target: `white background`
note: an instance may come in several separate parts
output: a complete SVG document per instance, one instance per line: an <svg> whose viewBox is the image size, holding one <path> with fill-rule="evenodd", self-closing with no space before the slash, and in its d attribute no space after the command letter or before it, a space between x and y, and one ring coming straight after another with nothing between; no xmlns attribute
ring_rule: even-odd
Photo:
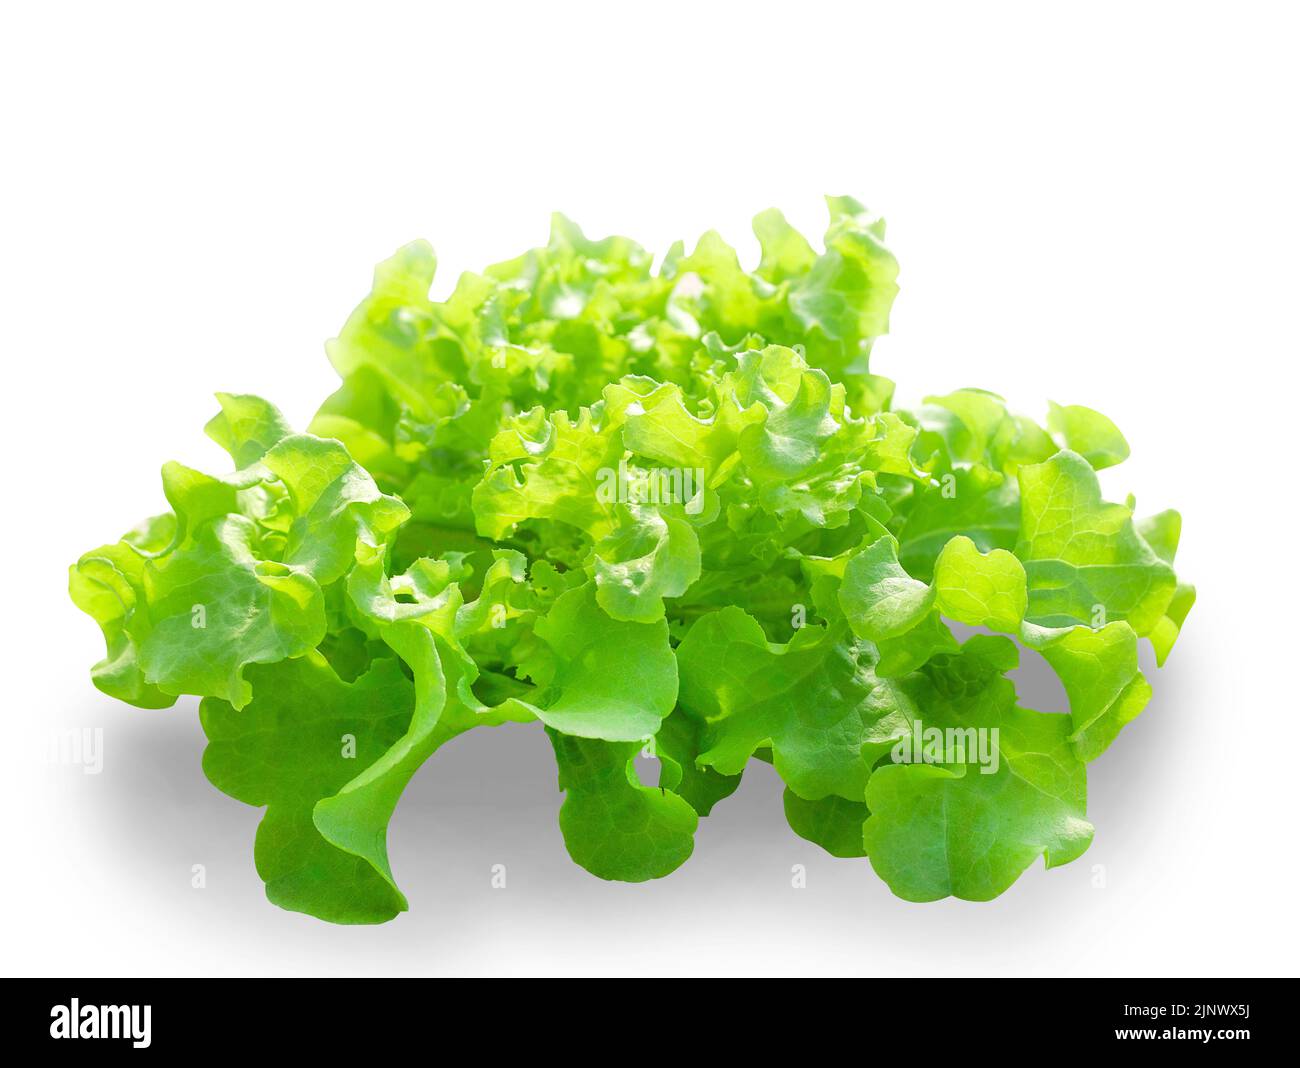
<svg viewBox="0 0 1300 1068"><path fill-rule="evenodd" d="M4 436L2 858L3 971L14 973L551 973L1184 974L1294 973L1297 935L1295 458L1300 274L1297 25L1285 8L1250 4L707 4L630 5L9 5L0 23L0 285ZM1102 408L1128 433L1134 457L1104 477L1112 500L1135 491L1142 512L1176 505L1186 518L1179 565L1201 596L1147 711L1090 770L1091 852L1063 870L1033 869L993 904L895 901L865 862L831 860L785 828L777 783L761 765L700 829L694 858L671 878L646 886L605 885L570 864L554 822L559 800L546 739L527 728L472 732L422 770L394 818L390 852L413 911L382 928L337 928L267 905L251 859L257 814L206 784L193 701L153 713L99 696L85 670L102 653L97 628L66 600L66 564L163 506L156 472L164 459L220 467L219 451L200 434L218 389L263 393L301 426L336 381L320 349L367 290L371 265L409 238L428 236L442 257L436 294L467 270L543 242L551 209L567 211L593 233L626 232L656 250L715 226L754 261L749 216L774 204L814 236L823 225L821 194L845 192L886 215L903 274L891 332L872 360L908 400L970 384L997 390L1040 416L1048 398ZM46 764L42 744L61 725L104 728L104 773ZM507 864L508 889L489 889L491 864ZM1024 701L1060 698L1033 676ZM807 889L790 887L791 865L808 865ZM207 889L189 887L195 863L207 865Z"/></svg>

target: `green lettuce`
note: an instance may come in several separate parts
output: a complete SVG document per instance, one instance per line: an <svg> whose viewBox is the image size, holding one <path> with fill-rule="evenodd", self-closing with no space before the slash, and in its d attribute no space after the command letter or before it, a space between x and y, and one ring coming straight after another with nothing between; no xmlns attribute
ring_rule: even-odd
<svg viewBox="0 0 1300 1068"><path fill-rule="evenodd" d="M628 238L591 239L557 215L546 245L459 279L446 301L430 299L437 259L424 241L407 245L377 267L372 289L326 349L342 381L302 433L262 398L224 393L205 432L230 455L229 469L212 475L172 463L163 468L165 511L79 559L70 569L70 596L102 628L107 654L90 672L100 691L142 708L165 708L182 695L199 696L207 777L226 794L263 809L254 861L274 904L340 923L386 922L408 906L388 859L387 827L411 776L449 742L471 728L540 721L556 755L559 827L573 860L600 878L637 881L668 875L691 856L698 822L735 791L751 759L769 762L785 784L785 816L794 832L838 857L865 858L896 894L909 900L994 898L1039 858L1054 868L1087 849L1086 768L1148 704L1152 690L1138 663L1143 638L1164 665L1196 597L1173 569L1182 523L1174 510L1136 518L1133 504L1106 501L1096 473L1128 458L1129 443L1110 419L1086 406L1050 404L1044 425L1012 411L996 393L965 388L899 407L892 382L871 370L873 344L887 331L899 273L880 219L849 197L833 197L821 252L772 209L754 219L762 258L752 271L716 232L655 258ZM1022 708L1011 678L1023 655L1042 658L1062 680L1062 708ZM637 755L658 758L650 782Z"/></svg>

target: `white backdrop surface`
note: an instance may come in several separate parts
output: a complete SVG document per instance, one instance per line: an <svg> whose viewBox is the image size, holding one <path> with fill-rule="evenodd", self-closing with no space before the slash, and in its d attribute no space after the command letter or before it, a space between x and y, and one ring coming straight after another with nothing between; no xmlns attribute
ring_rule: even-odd
<svg viewBox="0 0 1300 1068"><path fill-rule="evenodd" d="M4 564L3 971L20 974L720 973L727 974L1271 974L1296 972L1295 629L1295 422L1300 230L1295 9L1254 4L746 4L13 5L0 16L0 297L4 310ZM391 859L413 909L384 928L337 928L267 905L251 857L258 812L220 794L203 779L194 702L156 713L121 706L92 689L85 669L102 654L98 630L66 600L66 564L161 506L161 462L220 463L201 431L216 389L264 394L301 426L337 381L320 348L367 289L372 264L417 235L436 244L443 293L458 274L544 241L549 211L564 210L593 234L624 231L655 250L715 227L755 260L749 217L774 204L812 236L823 229L821 193L851 193L885 215L902 271L891 336L876 345L872 368L897 380L902 401L976 384L1039 416L1049 399L1100 407L1126 431L1134 456L1102 477L1112 500L1133 491L1143 512L1177 506L1185 517L1179 563L1201 598L1144 714L1089 771L1093 849L1070 867L1032 871L995 903L896 901L865 863L832 860L785 828L777 780L761 765L701 828L693 859L655 885L606 885L571 864L558 834L553 758L538 730L474 731L422 769L396 814ZM53 729L102 727L104 773L47 764L42 748ZM508 864L508 889L490 889L492 864ZM791 888L791 864L808 865L808 887ZM208 870L206 890L190 888L195 863Z"/></svg>

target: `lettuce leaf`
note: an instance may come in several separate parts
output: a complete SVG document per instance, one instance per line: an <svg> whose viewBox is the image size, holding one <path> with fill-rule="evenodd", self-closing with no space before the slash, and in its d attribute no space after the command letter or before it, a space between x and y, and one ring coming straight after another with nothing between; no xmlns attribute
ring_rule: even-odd
<svg viewBox="0 0 1300 1068"><path fill-rule="evenodd" d="M668 875L691 856L698 822L735 791L751 758L770 762L785 783L785 815L794 832L838 857L864 858L899 897L990 899L1041 858L1055 868L1087 849L1086 764L1105 751L1152 697L1137 651L1145 638L1163 666L1186 623L1196 592L1174 571L1182 520L1172 509L1137 518L1132 503L1108 503L1097 474L1128 459L1130 443L1109 418L1084 405L1050 403L1043 424L1011 410L997 393L967 387L898 406L893 382L871 366L899 285L883 222L851 197L828 197L830 223L819 249L772 209L753 221L762 256L752 271L717 232L657 259L629 238L592 239L558 214L544 245L460 278L446 301L429 297L438 261L427 242L409 243L376 268L372 288L326 348L341 383L301 434L261 397L223 393L205 431L230 457L217 475L168 462L161 477L166 510L77 560L68 575L71 600L100 626L107 651L90 673L100 691L143 708L167 708L181 695L199 696L207 777L229 796L265 809L253 855L272 903L338 923L384 923L408 907L388 858L387 827L412 776L454 738L474 728L539 722L556 755L559 827L571 858L599 878L634 882ZM1022 652L1043 658L1063 682L1063 708L1021 708L1012 678ZM642 782L638 753L658 758L658 783Z"/></svg>

